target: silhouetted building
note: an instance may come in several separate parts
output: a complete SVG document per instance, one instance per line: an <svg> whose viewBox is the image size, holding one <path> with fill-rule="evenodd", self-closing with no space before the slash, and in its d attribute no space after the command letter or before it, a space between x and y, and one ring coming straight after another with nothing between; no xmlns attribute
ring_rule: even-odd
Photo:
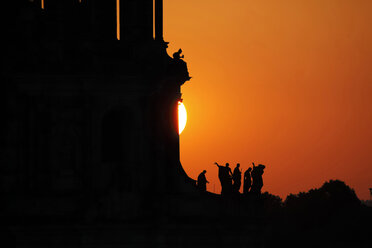
<svg viewBox="0 0 372 248"><path fill-rule="evenodd" d="M45 1L45 10L40 9L38 2L22 1L9 10L14 15L6 28L6 44L2 58L2 77L5 82L5 112L7 121L3 124L6 136L4 143L5 150L1 156L3 167L1 191L14 195L11 201L28 209L30 205L40 206L39 212L49 207L48 202L57 195L64 195L53 209L48 210L49 214L68 212L73 215L84 211L80 202L103 202L110 193L120 194L121 200L115 203L115 210L108 206L102 206L106 210L96 210L98 215L105 213L111 216L135 216L141 199L133 196L137 192L164 192L181 190L182 186L177 183L187 177L179 163L177 104L181 97L180 87L188 78L187 68L177 74L169 72L174 60L166 54L167 43L163 41L161 11L158 7L155 17L155 38L153 34L152 0L120 1L120 41L117 37L116 1L105 1L93 0L79 1ZM27 211L21 207L8 210L15 213Z"/></svg>
<svg viewBox="0 0 372 248"><path fill-rule="evenodd" d="M163 39L163 0L121 0L119 8L116 0L45 0L42 10L40 0L20 0L4 2L2 19L1 76L2 87L1 108L6 120L1 122L0 177L0 191L3 203L0 214L3 227L13 226L12 234L7 236L21 247L49 247L61 241L67 247L101 247L106 244L136 243L135 247L165 245L168 227L175 216L213 216L236 213L230 209L243 209L238 216L251 215L246 207L233 205L226 207L220 203L221 199L212 193L201 198L193 180L188 177L180 164L177 107L181 97L180 86L190 79L185 62L181 58L173 59L166 53L167 43ZM175 233L179 238L199 235L184 222L179 222L186 227L183 233ZM209 232L211 223L201 224L200 229ZM235 235L246 235L243 230ZM143 239L147 229L148 235Z"/></svg>

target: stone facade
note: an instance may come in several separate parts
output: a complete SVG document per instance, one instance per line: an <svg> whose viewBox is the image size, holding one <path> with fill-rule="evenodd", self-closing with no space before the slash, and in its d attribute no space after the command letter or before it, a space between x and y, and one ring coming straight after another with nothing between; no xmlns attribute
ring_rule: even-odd
<svg viewBox="0 0 372 248"><path fill-rule="evenodd" d="M223 230L223 223L233 218L251 218L254 209L239 202L229 202L214 194L197 192L194 181L186 175L180 163L177 111L178 102L181 98L180 86L190 79L184 60L171 58L166 51L167 45L162 36L162 0L155 0L155 18L153 18L153 0L121 0L120 41L116 36L116 0L45 1L45 9L40 9L40 1L25 0L8 3L7 23L3 22L4 43L1 57L2 112L5 117L1 124L2 137L1 144L0 192L5 203L1 207L2 228L8 232L7 239L18 247L122 247L129 242L134 247L153 245L163 247L178 244L188 245L183 240L195 238L198 234L191 227L202 215L214 219L221 215L227 217L217 223L206 221L199 224L200 231L211 234L210 244L214 244L215 232L210 229ZM251 225L245 229L240 227L237 235L243 237L244 230L252 229ZM126 239L121 238L124 231Z"/></svg>

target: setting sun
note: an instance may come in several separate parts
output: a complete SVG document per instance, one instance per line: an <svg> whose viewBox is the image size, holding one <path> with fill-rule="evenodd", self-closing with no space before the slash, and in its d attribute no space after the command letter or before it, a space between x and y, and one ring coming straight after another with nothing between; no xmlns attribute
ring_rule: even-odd
<svg viewBox="0 0 372 248"><path fill-rule="evenodd" d="M178 105L178 111L179 127L179 134L181 134L184 129L186 125L187 119L187 114L186 109L183 103L181 102L179 102Z"/></svg>

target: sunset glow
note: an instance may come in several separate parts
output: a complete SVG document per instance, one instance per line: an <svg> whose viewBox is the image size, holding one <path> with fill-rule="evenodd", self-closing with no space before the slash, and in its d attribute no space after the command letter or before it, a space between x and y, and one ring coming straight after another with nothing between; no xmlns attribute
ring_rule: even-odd
<svg viewBox="0 0 372 248"><path fill-rule="evenodd" d="M179 128L179 134L181 134L185 127L187 122L187 114L186 109L183 103L181 102L179 102L178 105L178 112Z"/></svg>
<svg viewBox="0 0 372 248"><path fill-rule="evenodd" d="M328 179L340 179L353 188L361 199L369 199L369 190L372 186L372 29L372 0L318 0L306 1L284 0L238 0L234 1L198 0L174 0L164 2L164 39L169 42L168 55L182 48L192 79L182 86L182 96L187 102L188 117L194 121L183 134L180 143L181 163L189 176L196 179L201 171L207 169L208 189L220 193L220 186L214 162L224 163L229 161L232 168L240 161L242 170L246 170L253 162L266 164L263 190L284 197L291 193L296 193L320 186Z"/></svg>
<svg viewBox="0 0 372 248"><path fill-rule="evenodd" d="M182 47L192 80L182 85L182 98L187 99L188 113L193 122L183 134L181 142L181 162L188 175L195 179L202 170L206 168L212 188L219 192L220 186L213 162L230 162L233 168L238 161L244 171L254 162L266 164L263 190L285 197L289 194L321 186L324 181L331 179L343 180L354 189L361 199L370 198L369 190L372 186L372 75L371 71L372 63L372 0L316 0L310 1L278 0L238 0L234 1L198 0L173 0L164 2L164 34L169 56ZM185 106L180 102L179 107L179 134L184 130L187 118ZM116 38L120 41L120 0L116 0ZM44 9L44 0L36 3ZM153 9L153 25L155 33L155 13Z"/></svg>

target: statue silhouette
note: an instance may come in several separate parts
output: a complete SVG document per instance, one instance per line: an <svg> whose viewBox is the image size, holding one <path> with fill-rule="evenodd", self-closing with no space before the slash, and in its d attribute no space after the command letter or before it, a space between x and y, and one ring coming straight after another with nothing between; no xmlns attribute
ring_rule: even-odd
<svg viewBox="0 0 372 248"><path fill-rule="evenodd" d="M173 53L173 58L176 60L178 60L185 57L183 56L185 55L181 55L182 51L182 49L179 49L177 52Z"/></svg>
<svg viewBox="0 0 372 248"><path fill-rule="evenodd" d="M191 78L189 75L187 68L187 64L186 63L182 58L184 58L184 55L181 55L182 51L182 49L179 49L177 52L173 53L173 59L168 69L169 69L170 75L175 76L175 75L180 76L182 81L185 82L185 81L189 81Z"/></svg>
<svg viewBox="0 0 372 248"><path fill-rule="evenodd" d="M263 181L262 174L263 176L265 166L261 164L260 163L257 167L253 162L253 169L251 173L252 179L253 183L252 181L251 192L258 195L262 194L261 193L261 190L263 186Z"/></svg>
<svg viewBox="0 0 372 248"><path fill-rule="evenodd" d="M199 175L197 181L197 187L198 187L200 191L205 192L206 190L206 184L209 183L206 178L205 173L206 175L206 170L203 170Z"/></svg>
<svg viewBox="0 0 372 248"><path fill-rule="evenodd" d="M241 176L240 165L238 162L234 170L232 178L233 180L233 191L236 193L238 193L240 189L241 185Z"/></svg>
<svg viewBox="0 0 372 248"><path fill-rule="evenodd" d="M251 175L252 168L250 167L245 171L244 175L243 188L243 194L248 194L251 187L252 182Z"/></svg>
<svg viewBox="0 0 372 248"><path fill-rule="evenodd" d="M230 194L232 191L232 174L230 166L229 168L229 163L225 163L227 164L224 166L219 165L217 162L214 163L218 166L219 170L218 174L221 185L222 191L221 189L221 194L224 195Z"/></svg>

